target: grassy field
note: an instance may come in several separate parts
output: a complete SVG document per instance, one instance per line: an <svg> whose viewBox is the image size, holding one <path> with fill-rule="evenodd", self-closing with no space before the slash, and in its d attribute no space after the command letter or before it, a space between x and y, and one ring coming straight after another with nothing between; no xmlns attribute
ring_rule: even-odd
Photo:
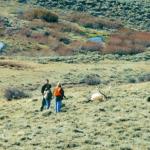
<svg viewBox="0 0 150 150"><path fill-rule="evenodd" d="M128 28L118 20L110 19L107 17L95 17L85 12L79 12L54 8L49 11L45 9L29 3L26 4L20 3L16 0L12 1L6 1L2 0L0 3L0 42L5 44L4 49L0 49L0 150L150 150L150 91L150 47L150 33L145 31L135 30ZM59 80L62 84L65 91L66 99L64 99L61 113L55 113L55 101L53 98L50 110L40 111L41 102L42 98L41 93L41 87L44 83L45 79L49 79L53 89ZM5 92L12 88L18 89L28 94L28 98L24 98L7 102ZM93 101L89 101L90 94L98 89L109 98L104 102ZM103 45L95 44L88 42L88 39L97 36L103 36L105 40ZM51 12L59 17L58 22L49 22Z"/></svg>
<svg viewBox="0 0 150 150"><path fill-rule="evenodd" d="M0 61L0 83L0 93L1 97L0 104L0 149L5 150L44 150L48 149L53 150L65 150L67 149L80 150L149 150L150 148L150 109L149 111L150 104L147 100L149 93L150 86L149 82L145 82L129 83L129 78L132 74L135 78L144 73L149 73L149 62L140 61L138 62L102 60L96 63L92 62L86 63L75 63L71 64L60 62L50 62L47 64L40 64L35 61L18 60L7 58ZM39 110L41 103L41 97L40 90L45 78L48 78L52 84L52 89L58 81L63 82L67 99L64 100L63 112L56 114L54 110L55 101L53 100L50 110L41 112ZM4 90L9 87L17 87L25 91L30 94L30 98L13 101L6 101L3 96ZM95 73L100 75L101 84L97 86L91 86L84 84L80 84L79 82L84 76L84 75ZM88 97L98 86L106 95L110 97L107 101L99 103L100 102L88 102Z"/></svg>

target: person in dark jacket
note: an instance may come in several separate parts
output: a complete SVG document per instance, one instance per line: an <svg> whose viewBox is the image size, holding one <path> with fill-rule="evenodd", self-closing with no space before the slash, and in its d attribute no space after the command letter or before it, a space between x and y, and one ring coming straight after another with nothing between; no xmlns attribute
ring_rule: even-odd
<svg viewBox="0 0 150 150"><path fill-rule="evenodd" d="M44 85L42 86L41 91L43 97L42 102L42 104L40 109L42 112L45 107L48 109L50 108L51 99L52 99L51 84L49 84L49 80L47 78L46 81Z"/></svg>

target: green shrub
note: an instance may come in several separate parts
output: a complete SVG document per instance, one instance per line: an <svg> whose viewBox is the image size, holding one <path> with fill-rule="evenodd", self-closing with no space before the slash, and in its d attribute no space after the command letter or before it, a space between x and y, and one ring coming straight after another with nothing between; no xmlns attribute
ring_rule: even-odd
<svg viewBox="0 0 150 150"><path fill-rule="evenodd" d="M65 37L60 37L59 41L64 43L65 44L70 44L71 41L69 41L71 40Z"/></svg>
<svg viewBox="0 0 150 150"><path fill-rule="evenodd" d="M150 80L150 73L144 73L144 74L133 76L130 77L130 76L125 77L129 79L127 79L128 81L128 83L136 83L140 82L138 83L143 82L149 82Z"/></svg>
<svg viewBox="0 0 150 150"><path fill-rule="evenodd" d="M150 102L150 97L147 97L147 102Z"/></svg>
<svg viewBox="0 0 150 150"><path fill-rule="evenodd" d="M136 83L138 81L133 77L129 78L128 79L128 83Z"/></svg>
<svg viewBox="0 0 150 150"><path fill-rule="evenodd" d="M100 76L97 74L88 74L90 75L86 75L83 77L84 78L80 80L80 83L86 83L88 85L96 85L101 83Z"/></svg>
<svg viewBox="0 0 150 150"><path fill-rule="evenodd" d="M138 82L146 82L150 81L150 73L145 73L147 74L143 74L138 77Z"/></svg>

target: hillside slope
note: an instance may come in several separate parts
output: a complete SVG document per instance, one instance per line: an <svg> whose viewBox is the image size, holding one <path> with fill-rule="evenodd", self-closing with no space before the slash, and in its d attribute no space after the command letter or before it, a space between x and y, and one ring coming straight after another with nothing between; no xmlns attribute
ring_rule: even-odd
<svg viewBox="0 0 150 150"><path fill-rule="evenodd" d="M74 63L74 64L59 62L50 62L47 64L40 64L36 61L26 60L16 60L16 58L5 59L0 61L0 108L0 150L81 150L150 150L150 122L149 118L150 114L150 102L148 101L150 85L148 81L150 80L149 67L149 63L144 61L137 62L119 61L116 60L112 61L107 60L94 63ZM63 85L67 99L64 98L62 112L57 114L56 114L54 109L55 105L55 100L52 101L51 109L40 112L41 101L42 97L40 91L44 78L49 78L53 89L55 84L60 80ZM18 100L6 101L3 96L4 90L11 87L15 87L26 92L31 94L31 98L27 98ZM107 96L111 97L107 101L101 102L96 101L90 102L88 101L88 97L93 90L94 92L98 86ZM102 83L98 85L89 85L78 82L92 73L97 74ZM144 78L143 72L148 75ZM91 80L94 81L93 77Z"/></svg>
<svg viewBox="0 0 150 150"><path fill-rule="evenodd" d="M124 0L91 0L93 1L85 0L40 0L36 0L35 4L49 8L55 7L63 9L70 9L78 11L86 12L90 13L95 16L104 16L110 18L116 18L121 20L124 21L125 24L130 25L133 27L135 27L135 26L140 29L144 29L145 30L150 31L150 21L149 23L150 15L150 1L148 0L130 0L132 1L127 0L123 1Z"/></svg>

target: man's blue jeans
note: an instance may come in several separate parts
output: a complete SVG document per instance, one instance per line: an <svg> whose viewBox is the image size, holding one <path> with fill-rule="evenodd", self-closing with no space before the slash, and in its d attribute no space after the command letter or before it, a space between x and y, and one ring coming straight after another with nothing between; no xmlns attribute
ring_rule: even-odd
<svg viewBox="0 0 150 150"><path fill-rule="evenodd" d="M47 108L45 109L49 109L50 108L51 100L46 100L44 97L42 100L42 105L40 109L42 112L45 107Z"/></svg>
<svg viewBox="0 0 150 150"><path fill-rule="evenodd" d="M49 109L50 108L51 100L46 99L45 102L46 109Z"/></svg>

